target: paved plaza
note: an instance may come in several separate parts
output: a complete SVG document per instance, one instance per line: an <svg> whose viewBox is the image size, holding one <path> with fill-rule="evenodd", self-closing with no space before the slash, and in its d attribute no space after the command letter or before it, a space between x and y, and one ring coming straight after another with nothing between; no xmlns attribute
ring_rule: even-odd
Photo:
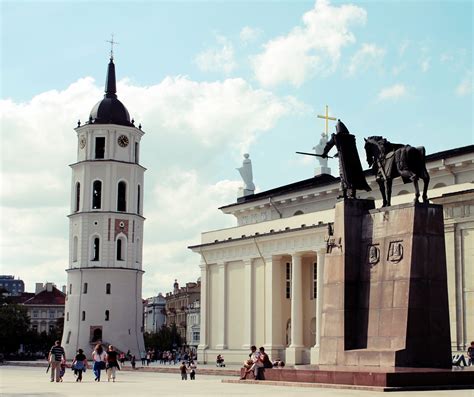
<svg viewBox="0 0 474 397"><path fill-rule="evenodd" d="M86 371L83 383L76 383L72 371L68 370L62 383L50 383L49 374L45 374L45 368L37 367L0 366L0 393L1 397L20 396L46 396L51 397L74 396L112 396L116 397L123 396L222 396L230 397L235 396L319 396L338 397L365 396L372 397L387 396L387 393L338 389L329 389L309 387L291 387L263 385L230 384L221 382L222 376L202 376L198 375L195 381L181 381L179 374L152 373L125 371L119 372L116 383L108 383L106 378L99 383L93 381L92 371ZM447 391L396 392L395 397L415 397L428 396L438 397L456 395L456 397L472 397L474 393L472 390Z"/></svg>

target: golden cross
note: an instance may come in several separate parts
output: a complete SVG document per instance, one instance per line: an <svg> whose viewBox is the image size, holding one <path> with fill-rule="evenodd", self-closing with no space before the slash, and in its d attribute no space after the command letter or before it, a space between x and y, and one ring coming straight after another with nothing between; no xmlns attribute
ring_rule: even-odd
<svg viewBox="0 0 474 397"><path fill-rule="evenodd" d="M111 36L111 40L109 40L105 41L111 44L110 58L113 59L113 48L114 44L119 44L119 43L114 41L114 35L112 32Z"/></svg>
<svg viewBox="0 0 474 397"><path fill-rule="evenodd" d="M329 117L328 108L327 104L326 106L326 112L325 116L323 115L317 115L318 118L321 118L326 120L326 128L325 133L327 137L328 135L328 121L331 120L336 121L337 119L333 117Z"/></svg>

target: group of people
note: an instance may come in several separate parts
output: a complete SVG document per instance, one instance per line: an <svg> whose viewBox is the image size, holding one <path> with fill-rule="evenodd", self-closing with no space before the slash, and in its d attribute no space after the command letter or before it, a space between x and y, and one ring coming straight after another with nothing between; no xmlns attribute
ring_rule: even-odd
<svg viewBox="0 0 474 397"><path fill-rule="evenodd" d="M120 369L119 360L122 360L122 356L116 351L113 345L109 345L106 351L101 344L97 344L92 352L93 370L95 377L95 381L100 382L102 370L106 370L108 381L115 382L116 376L116 371ZM66 357L64 349L60 344L58 339L50 350L48 357L49 365L47 370L51 369L50 374L50 382L61 382L65 372L66 366ZM87 358L82 349L78 349L73 361L71 367L76 377L76 382L82 382L83 373L89 368Z"/></svg>
<svg viewBox="0 0 474 397"><path fill-rule="evenodd" d="M264 369L269 368L273 368L273 364L270 360L269 356L265 351L264 347L260 347L258 352L256 346L251 346L251 352L249 355L249 359L244 362L243 366L244 368L244 372L240 380L246 379L249 373L253 373L255 380L264 380ZM283 362L281 362L281 366L285 366Z"/></svg>
<svg viewBox="0 0 474 397"><path fill-rule="evenodd" d="M191 361L189 361L187 365L185 361L183 361L180 367L181 380L187 380L188 369L189 369L190 379L191 380L195 380L196 369L196 365L192 359Z"/></svg>

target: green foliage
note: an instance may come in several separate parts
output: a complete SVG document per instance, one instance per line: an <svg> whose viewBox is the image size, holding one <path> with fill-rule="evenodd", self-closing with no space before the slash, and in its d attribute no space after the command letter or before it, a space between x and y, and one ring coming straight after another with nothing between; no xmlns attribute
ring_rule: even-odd
<svg viewBox="0 0 474 397"><path fill-rule="evenodd" d="M170 327L163 325L157 333L144 333L145 346L147 350L153 348L156 350L164 351L167 350L173 350L182 345L182 339L178 332L175 324Z"/></svg>
<svg viewBox="0 0 474 397"><path fill-rule="evenodd" d="M21 343L26 340L30 323L26 308L20 305L3 302L0 307L0 352L7 354L15 352L19 349Z"/></svg>

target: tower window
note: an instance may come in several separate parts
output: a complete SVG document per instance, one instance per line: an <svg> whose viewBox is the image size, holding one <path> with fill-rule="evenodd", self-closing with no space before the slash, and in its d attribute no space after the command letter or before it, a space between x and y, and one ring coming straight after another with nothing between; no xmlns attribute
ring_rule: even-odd
<svg viewBox="0 0 474 397"><path fill-rule="evenodd" d="M94 237L93 250L93 256L92 260L94 261L98 261L99 260L100 240L97 236L95 239Z"/></svg>
<svg viewBox="0 0 474 397"><path fill-rule="evenodd" d="M117 196L117 211L126 211L126 182L122 181L118 183Z"/></svg>
<svg viewBox="0 0 474 397"><path fill-rule="evenodd" d="M141 192L141 187L139 184L137 187L137 214L140 214L140 208Z"/></svg>
<svg viewBox="0 0 474 397"><path fill-rule="evenodd" d="M72 294L72 284L73 283L69 284L69 294Z"/></svg>
<svg viewBox="0 0 474 397"><path fill-rule="evenodd" d="M105 321L109 321L109 310L106 310L105 313Z"/></svg>
<svg viewBox="0 0 474 397"><path fill-rule="evenodd" d="M83 294L87 294L88 287L88 283L84 283L83 288Z"/></svg>
<svg viewBox="0 0 474 397"><path fill-rule="evenodd" d="M125 245L122 238L118 238L117 240L116 249L116 259L120 261L124 260L124 245Z"/></svg>
<svg viewBox="0 0 474 397"><path fill-rule="evenodd" d="M71 331L69 331L67 336L66 343L67 344L69 344L71 335Z"/></svg>
<svg viewBox="0 0 474 397"><path fill-rule="evenodd" d="M69 312L67 312L66 315L66 321L69 321Z"/></svg>
<svg viewBox="0 0 474 397"><path fill-rule="evenodd" d="M92 205L92 209L100 209L101 207L101 198L102 186L102 182L96 179L93 183Z"/></svg>
<svg viewBox="0 0 474 397"><path fill-rule="evenodd" d="M86 315L85 311L82 311L82 321L85 321L86 317Z"/></svg>
<svg viewBox="0 0 474 397"><path fill-rule="evenodd" d="M95 158L98 159L103 159L105 155L105 137L96 137L95 142Z"/></svg>
<svg viewBox="0 0 474 397"><path fill-rule="evenodd" d="M138 142L135 142L135 163L137 163L138 165L139 159L139 146Z"/></svg>
<svg viewBox="0 0 474 397"><path fill-rule="evenodd" d="M291 263L287 262L289 263L286 263L286 275L285 288L286 298L289 299L291 298Z"/></svg>
<svg viewBox="0 0 474 397"><path fill-rule="evenodd" d="M76 197L75 208L75 212L79 211L80 207L80 184L78 181L76 184Z"/></svg>
<svg viewBox="0 0 474 397"><path fill-rule="evenodd" d="M111 294L111 285L112 284L108 283L106 285L106 294Z"/></svg>

